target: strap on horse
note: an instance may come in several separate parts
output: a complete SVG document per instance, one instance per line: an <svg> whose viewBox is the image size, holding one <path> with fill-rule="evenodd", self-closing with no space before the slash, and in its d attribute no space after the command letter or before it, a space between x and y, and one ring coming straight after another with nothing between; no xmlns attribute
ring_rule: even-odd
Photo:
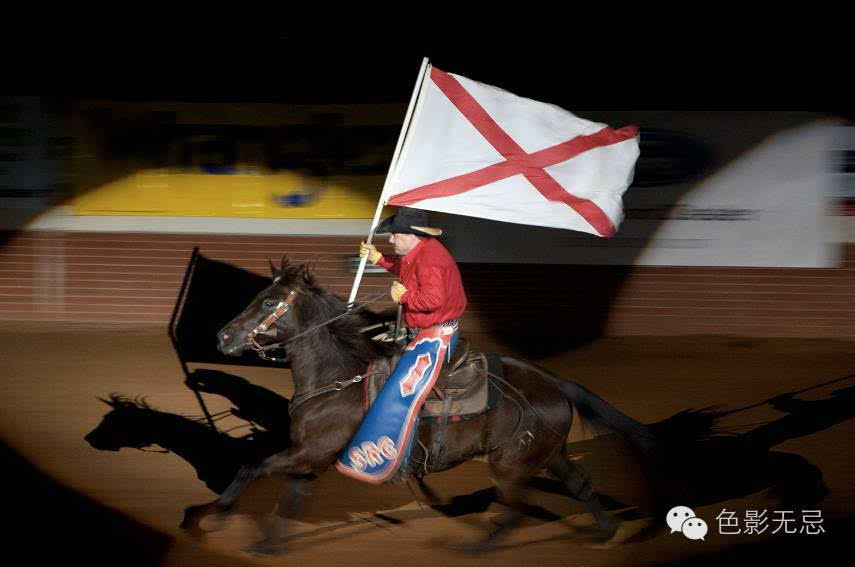
<svg viewBox="0 0 855 567"><path fill-rule="evenodd" d="M444 376L444 382L435 386L435 392L442 401L442 411L434 437L425 459L426 470L435 467L439 464L444 449L443 438L450 416L452 406L455 396L445 388L451 376L456 373L465 363L470 361L470 346L468 341L462 340L458 343L462 348L458 355L456 362ZM483 353L471 353L481 360L482 371L475 374L471 380L461 388L464 392L468 392L471 386L479 380L486 379L486 375L489 371L487 359ZM443 390L442 395L439 390Z"/></svg>
<svg viewBox="0 0 855 567"><path fill-rule="evenodd" d="M444 450L444 446L442 442L446 426L448 422L452 399L452 395L444 395L443 402L442 414L439 422L438 427L425 459L426 463L426 468L430 469L434 467L440 462L440 458Z"/></svg>

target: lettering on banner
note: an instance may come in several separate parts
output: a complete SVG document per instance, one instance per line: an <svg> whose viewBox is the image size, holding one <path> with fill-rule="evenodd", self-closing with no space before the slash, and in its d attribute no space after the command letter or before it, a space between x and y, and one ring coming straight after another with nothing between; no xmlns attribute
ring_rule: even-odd
<svg viewBox="0 0 855 567"><path fill-rule="evenodd" d="M370 467L376 467L381 465L385 462L394 460L398 455L398 453L393 440L387 436L382 436L375 442L369 441L363 442L359 447L352 447L348 453L352 468L357 471L361 472Z"/></svg>

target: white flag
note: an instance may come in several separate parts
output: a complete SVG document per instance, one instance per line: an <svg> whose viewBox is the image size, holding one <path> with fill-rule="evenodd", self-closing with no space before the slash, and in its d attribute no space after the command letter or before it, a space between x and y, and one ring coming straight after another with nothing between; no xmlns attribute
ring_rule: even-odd
<svg viewBox="0 0 855 567"><path fill-rule="evenodd" d="M383 203L509 222L576 230L607 237L613 235L623 218L622 196L632 181L634 166L639 154L638 129L635 125L613 130L606 125L582 119L556 106L520 97L498 88L473 81L432 67L422 86L417 105L392 179L384 193Z"/></svg>

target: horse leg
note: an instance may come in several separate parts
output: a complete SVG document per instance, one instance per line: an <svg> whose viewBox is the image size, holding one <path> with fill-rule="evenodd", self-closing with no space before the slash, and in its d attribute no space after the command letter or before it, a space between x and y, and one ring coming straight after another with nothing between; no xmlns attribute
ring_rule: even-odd
<svg viewBox="0 0 855 567"><path fill-rule="evenodd" d="M289 477L284 484L275 512L271 517L265 531L265 538L250 547L249 551L260 554L269 555L282 553L285 549L286 521L296 518L305 499L309 496L314 478L313 476L303 476L301 477Z"/></svg>
<svg viewBox="0 0 855 567"><path fill-rule="evenodd" d="M238 471L235 478L222 494L215 500L209 503L186 508L183 520L180 527L184 529L199 530L199 524L202 518L210 514L217 514L222 524L224 519L232 509L245 489L255 480L261 476L261 468L257 466L244 465Z"/></svg>
<svg viewBox="0 0 855 567"><path fill-rule="evenodd" d="M273 518L268 527L265 538L260 542L250 547L249 551L266 554L277 553L283 551L284 520L295 517L299 511L299 505L310 490L312 478L326 469L335 458L335 453L318 447L309 448L306 444L301 444L266 458L256 470L257 476L267 476L277 473L284 473L291 477L282 492Z"/></svg>
<svg viewBox="0 0 855 567"><path fill-rule="evenodd" d="M432 489L428 486L422 477L419 476L415 477L419 488L427 500L431 507L438 507L445 504L444 500Z"/></svg>
<svg viewBox="0 0 855 567"><path fill-rule="evenodd" d="M490 551L515 528L519 525L524 516L523 510L524 504L523 496L526 484L531 475L520 475L517 471L513 471L513 476L508 476L512 472L507 470L500 473L494 469L492 475L499 491L501 502L510 509L491 521L497 526L485 537L476 541L463 544L459 549L464 552L477 554Z"/></svg>
<svg viewBox="0 0 855 567"><path fill-rule="evenodd" d="M217 499L207 504L189 507L185 511L185 515L181 527L187 529L198 529L201 518L212 513L218 514L221 519L231 511L241 495L252 482L263 476L267 476L275 472L283 472L294 475L315 473L310 464L318 461L305 446L296 446L267 458L259 465L246 465L241 467L233 481Z"/></svg>
<svg viewBox="0 0 855 567"><path fill-rule="evenodd" d="M547 465L548 470L563 482L573 498L585 503L597 521L602 540L609 540L617 530L617 524L605 511L596 493L593 489L588 475L580 466L567 460L562 451L554 456Z"/></svg>

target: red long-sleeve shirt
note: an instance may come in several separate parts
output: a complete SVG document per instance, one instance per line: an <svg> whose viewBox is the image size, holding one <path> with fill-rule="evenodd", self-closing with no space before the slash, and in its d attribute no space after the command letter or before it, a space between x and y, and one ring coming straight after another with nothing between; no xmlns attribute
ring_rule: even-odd
<svg viewBox="0 0 855 567"><path fill-rule="evenodd" d="M459 318L466 306L467 302L459 270L455 261L446 248L437 239L424 237L409 253L403 256L396 256L390 260L383 255L377 263L390 272L400 277L401 282L407 290L401 297L403 319L409 327L425 328L438 323Z"/></svg>

